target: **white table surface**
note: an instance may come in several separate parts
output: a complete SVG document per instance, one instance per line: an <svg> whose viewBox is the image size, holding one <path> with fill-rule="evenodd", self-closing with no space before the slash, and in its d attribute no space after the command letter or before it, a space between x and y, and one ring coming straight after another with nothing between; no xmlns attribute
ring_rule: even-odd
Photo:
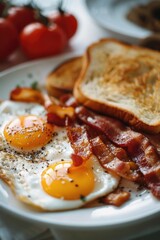
<svg viewBox="0 0 160 240"><path fill-rule="evenodd" d="M71 12L75 14L79 22L79 26L78 30L76 34L70 42L70 47L66 50L73 52L78 50L84 51L88 45L97 40L104 37L113 37L108 32L97 25L88 13L83 0L67 0L67 6ZM0 209L0 240L27 240L32 239L32 237L41 232L46 229L37 225L21 219L15 216L12 216L11 214ZM138 238L136 240L149 240L153 238L155 240L160 240L160 231L155 233L144 237ZM0 65L0 70L11 66L12 62L8 62ZM36 0L42 4L45 2L46 6L53 2L53 0ZM49 235L47 239L50 240L55 239ZM38 237L39 240L43 239L42 237ZM22 56L22 61L26 61L25 60ZM74 237L70 240L74 240Z"/></svg>

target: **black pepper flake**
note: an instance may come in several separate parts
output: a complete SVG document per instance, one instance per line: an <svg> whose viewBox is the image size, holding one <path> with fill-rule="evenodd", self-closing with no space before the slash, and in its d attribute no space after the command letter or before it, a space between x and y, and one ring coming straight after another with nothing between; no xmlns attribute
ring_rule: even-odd
<svg viewBox="0 0 160 240"><path fill-rule="evenodd" d="M83 202L87 201L86 200L84 195L80 195L80 200Z"/></svg>
<svg viewBox="0 0 160 240"><path fill-rule="evenodd" d="M79 185L77 184L75 184L75 187L79 187Z"/></svg>

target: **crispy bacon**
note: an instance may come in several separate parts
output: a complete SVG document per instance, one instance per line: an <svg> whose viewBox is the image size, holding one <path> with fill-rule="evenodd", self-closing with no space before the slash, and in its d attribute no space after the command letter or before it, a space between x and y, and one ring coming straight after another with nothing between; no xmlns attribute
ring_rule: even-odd
<svg viewBox="0 0 160 240"><path fill-rule="evenodd" d="M52 104L47 107L47 122L50 123L54 124L58 126L65 126L67 121L70 121L67 119L71 119L74 118L74 108L70 107L62 107L58 105Z"/></svg>
<svg viewBox="0 0 160 240"><path fill-rule="evenodd" d="M73 160L73 164L76 168L77 167L83 164L83 158L82 157L78 155L73 153L71 156L71 159Z"/></svg>
<svg viewBox="0 0 160 240"><path fill-rule="evenodd" d="M150 142L147 137L146 137L140 133L136 132L132 130L121 122L113 118L96 114L89 111L84 107L77 107L76 110L76 114L79 119L85 123L99 130L105 134L113 143L119 146L124 148L133 161L138 165L141 172L144 176L147 185L151 190L154 196L160 199L160 161L159 156L154 146Z"/></svg>
<svg viewBox="0 0 160 240"><path fill-rule="evenodd" d="M49 96L45 94L43 94L44 102L44 106L47 112L47 122L50 123L54 124L58 126L65 126L66 124L66 119L69 118L74 118L74 108L72 107L64 107L60 105L60 102Z"/></svg>
<svg viewBox="0 0 160 240"><path fill-rule="evenodd" d="M79 156L85 161L89 159L91 157L92 153L92 149L85 126L76 125L74 126L67 126L67 132L70 142L75 154ZM75 158L71 159L74 160L74 159Z"/></svg>
<svg viewBox="0 0 160 240"><path fill-rule="evenodd" d="M125 191L115 191L115 192L108 194L106 197L102 198L102 201L103 203L113 205L118 207L125 203L130 197L130 193Z"/></svg>
<svg viewBox="0 0 160 240"><path fill-rule="evenodd" d="M149 140L154 147L155 145L155 149L156 148L159 155L160 155L160 134L159 133L157 134L145 134L145 135Z"/></svg>
<svg viewBox="0 0 160 240"><path fill-rule="evenodd" d="M51 112L47 113L47 122L53 124L57 126L65 126L66 118L62 118L55 114Z"/></svg>
<svg viewBox="0 0 160 240"><path fill-rule="evenodd" d="M126 155L126 152L121 148L114 146L110 141L106 140L105 142L105 144L99 136L95 137L96 138L91 139L91 141L93 152L96 155L100 162L102 166L110 172L115 173L120 176L124 178L132 181L136 181L140 182L142 181L142 177L140 173L138 171L138 166L133 162L129 161L129 159Z"/></svg>
<svg viewBox="0 0 160 240"><path fill-rule="evenodd" d="M67 116L71 117L70 118L74 117L74 108L72 107L64 107L54 104L50 104L52 105L49 105L46 109L48 113L52 113L55 114L61 118L65 118Z"/></svg>
<svg viewBox="0 0 160 240"><path fill-rule="evenodd" d="M36 103L43 104L44 102L43 96L41 92L37 90L33 89L29 87L19 87L15 88L15 89L11 91L10 96L10 100L17 101L25 102L29 103L33 102Z"/></svg>

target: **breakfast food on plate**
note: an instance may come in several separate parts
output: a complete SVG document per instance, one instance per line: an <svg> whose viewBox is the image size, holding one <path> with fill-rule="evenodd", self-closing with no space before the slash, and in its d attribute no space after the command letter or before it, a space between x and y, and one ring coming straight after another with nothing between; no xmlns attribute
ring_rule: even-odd
<svg viewBox="0 0 160 240"><path fill-rule="evenodd" d="M101 116L96 114L89 111L84 107L79 107L76 111L77 117L84 123L92 127L93 129L98 130L107 137L107 143L99 138L92 140L93 151L103 166L108 170L114 171L119 175L124 173L123 177L127 177L133 180L141 183L145 182L148 188L152 191L153 195L160 199L160 178L159 174L160 170L160 157L155 147L150 143L149 139L142 134L138 132L134 131L116 119L105 116ZM118 149L118 155L117 152L117 148L115 151L115 146L117 146L124 149L125 153ZM110 141L115 144L112 148ZM128 160L128 165L126 164Z"/></svg>
<svg viewBox="0 0 160 240"><path fill-rule="evenodd" d="M73 89L73 87L80 73L82 66L82 57L74 57L64 62L57 67L47 76L46 81L46 88L48 92L49 95L51 95L55 97L59 97L64 94L67 93L71 92Z"/></svg>
<svg viewBox="0 0 160 240"><path fill-rule="evenodd" d="M70 91L74 87L74 96L70 94L61 95L56 101L42 91L28 87L18 87L10 92L10 99L0 103L0 178L6 182L21 201L41 209L49 211L74 209L85 205L93 200L100 199L101 203L119 206L126 202L131 196L130 191L121 186L121 180L132 182L138 187L148 189L156 199L160 199L160 142L157 134L144 133L142 130L154 132L159 132L158 113L158 95L159 77L158 73L160 53L145 49L126 45L112 39L104 39L90 46L87 50L83 58L74 59L61 65L53 74L54 78L50 78L50 83L56 83L56 79L60 79L58 87L67 89L70 83ZM76 68L81 65L82 71L79 70L78 80L70 81L70 77L73 72L68 72L68 67L76 62ZM55 74L60 70L60 75ZM78 74L76 70L76 79ZM65 82L67 78L69 83Z"/></svg>
<svg viewBox="0 0 160 240"><path fill-rule="evenodd" d="M159 90L160 86L159 74L160 68L160 53L156 51L151 50L134 46L130 46L111 39L102 40L90 46L87 50L84 57L85 63L80 76L74 88L74 94L77 100L87 107L120 119L130 125L142 131L147 131L152 133L156 133L160 132L160 114L159 116L160 106L159 104L160 98Z"/></svg>
<svg viewBox="0 0 160 240"><path fill-rule="evenodd" d="M74 152L69 141L65 127L58 127L47 122L45 108L39 104L8 101L3 101L0 106L0 110L1 118L0 123L1 127L0 134L1 141L0 148L0 177L7 182L14 192L17 198L24 202L46 210L60 210L76 208L82 206L88 202L99 197L103 196L112 191L118 186L119 180L118 176L106 172L100 164L95 156L92 155L86 163L77 167L72 166L72 161L71 157Z"/></svg>

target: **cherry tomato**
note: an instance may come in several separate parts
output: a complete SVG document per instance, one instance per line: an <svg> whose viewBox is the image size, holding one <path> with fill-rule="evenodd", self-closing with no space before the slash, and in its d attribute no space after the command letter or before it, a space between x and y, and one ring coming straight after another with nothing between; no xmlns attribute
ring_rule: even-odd
<svg viewBox="0 0 160 240"><path fill-rule="evenodd" d="M56 23L59 27L61 27L66 34L67 38L68 39L69 39L76 33L78 26L78 22L75 16L69 13L64 12L60 12L55 14L50 14L48 17L49 21L52 22Z"/></svg>
<svg viewBox="0 0 160 240"><path fill-rule="evenodd" d="M49 27L37 22L38 23L33 23L26 26L22 31L20 35L20 42L23 50L27 57L31 59L45 57L57 54L61 52L64 48L65 47L67 42L65 34L59 27L55 24Z"/></svg>
<svg viewBox="0 0 160 240"><path fill-rule="evenodd" d="M13 7L9 8L7 15L7 19L12 22L15 26L18 32L21 32L23 28L27 25L36 21L35 14L35 10L31 8L27 7L21 7L21 6L19 7L15 6L17 7Z"/></svg>
<svg viewBox="0 0 160 240"><path fill-rule="evenodd" d="M18 35L17 31L14 26L11 22L3 18L0 18L0 61L2 61L4 60L17 48L18 44Z"/></svg>

